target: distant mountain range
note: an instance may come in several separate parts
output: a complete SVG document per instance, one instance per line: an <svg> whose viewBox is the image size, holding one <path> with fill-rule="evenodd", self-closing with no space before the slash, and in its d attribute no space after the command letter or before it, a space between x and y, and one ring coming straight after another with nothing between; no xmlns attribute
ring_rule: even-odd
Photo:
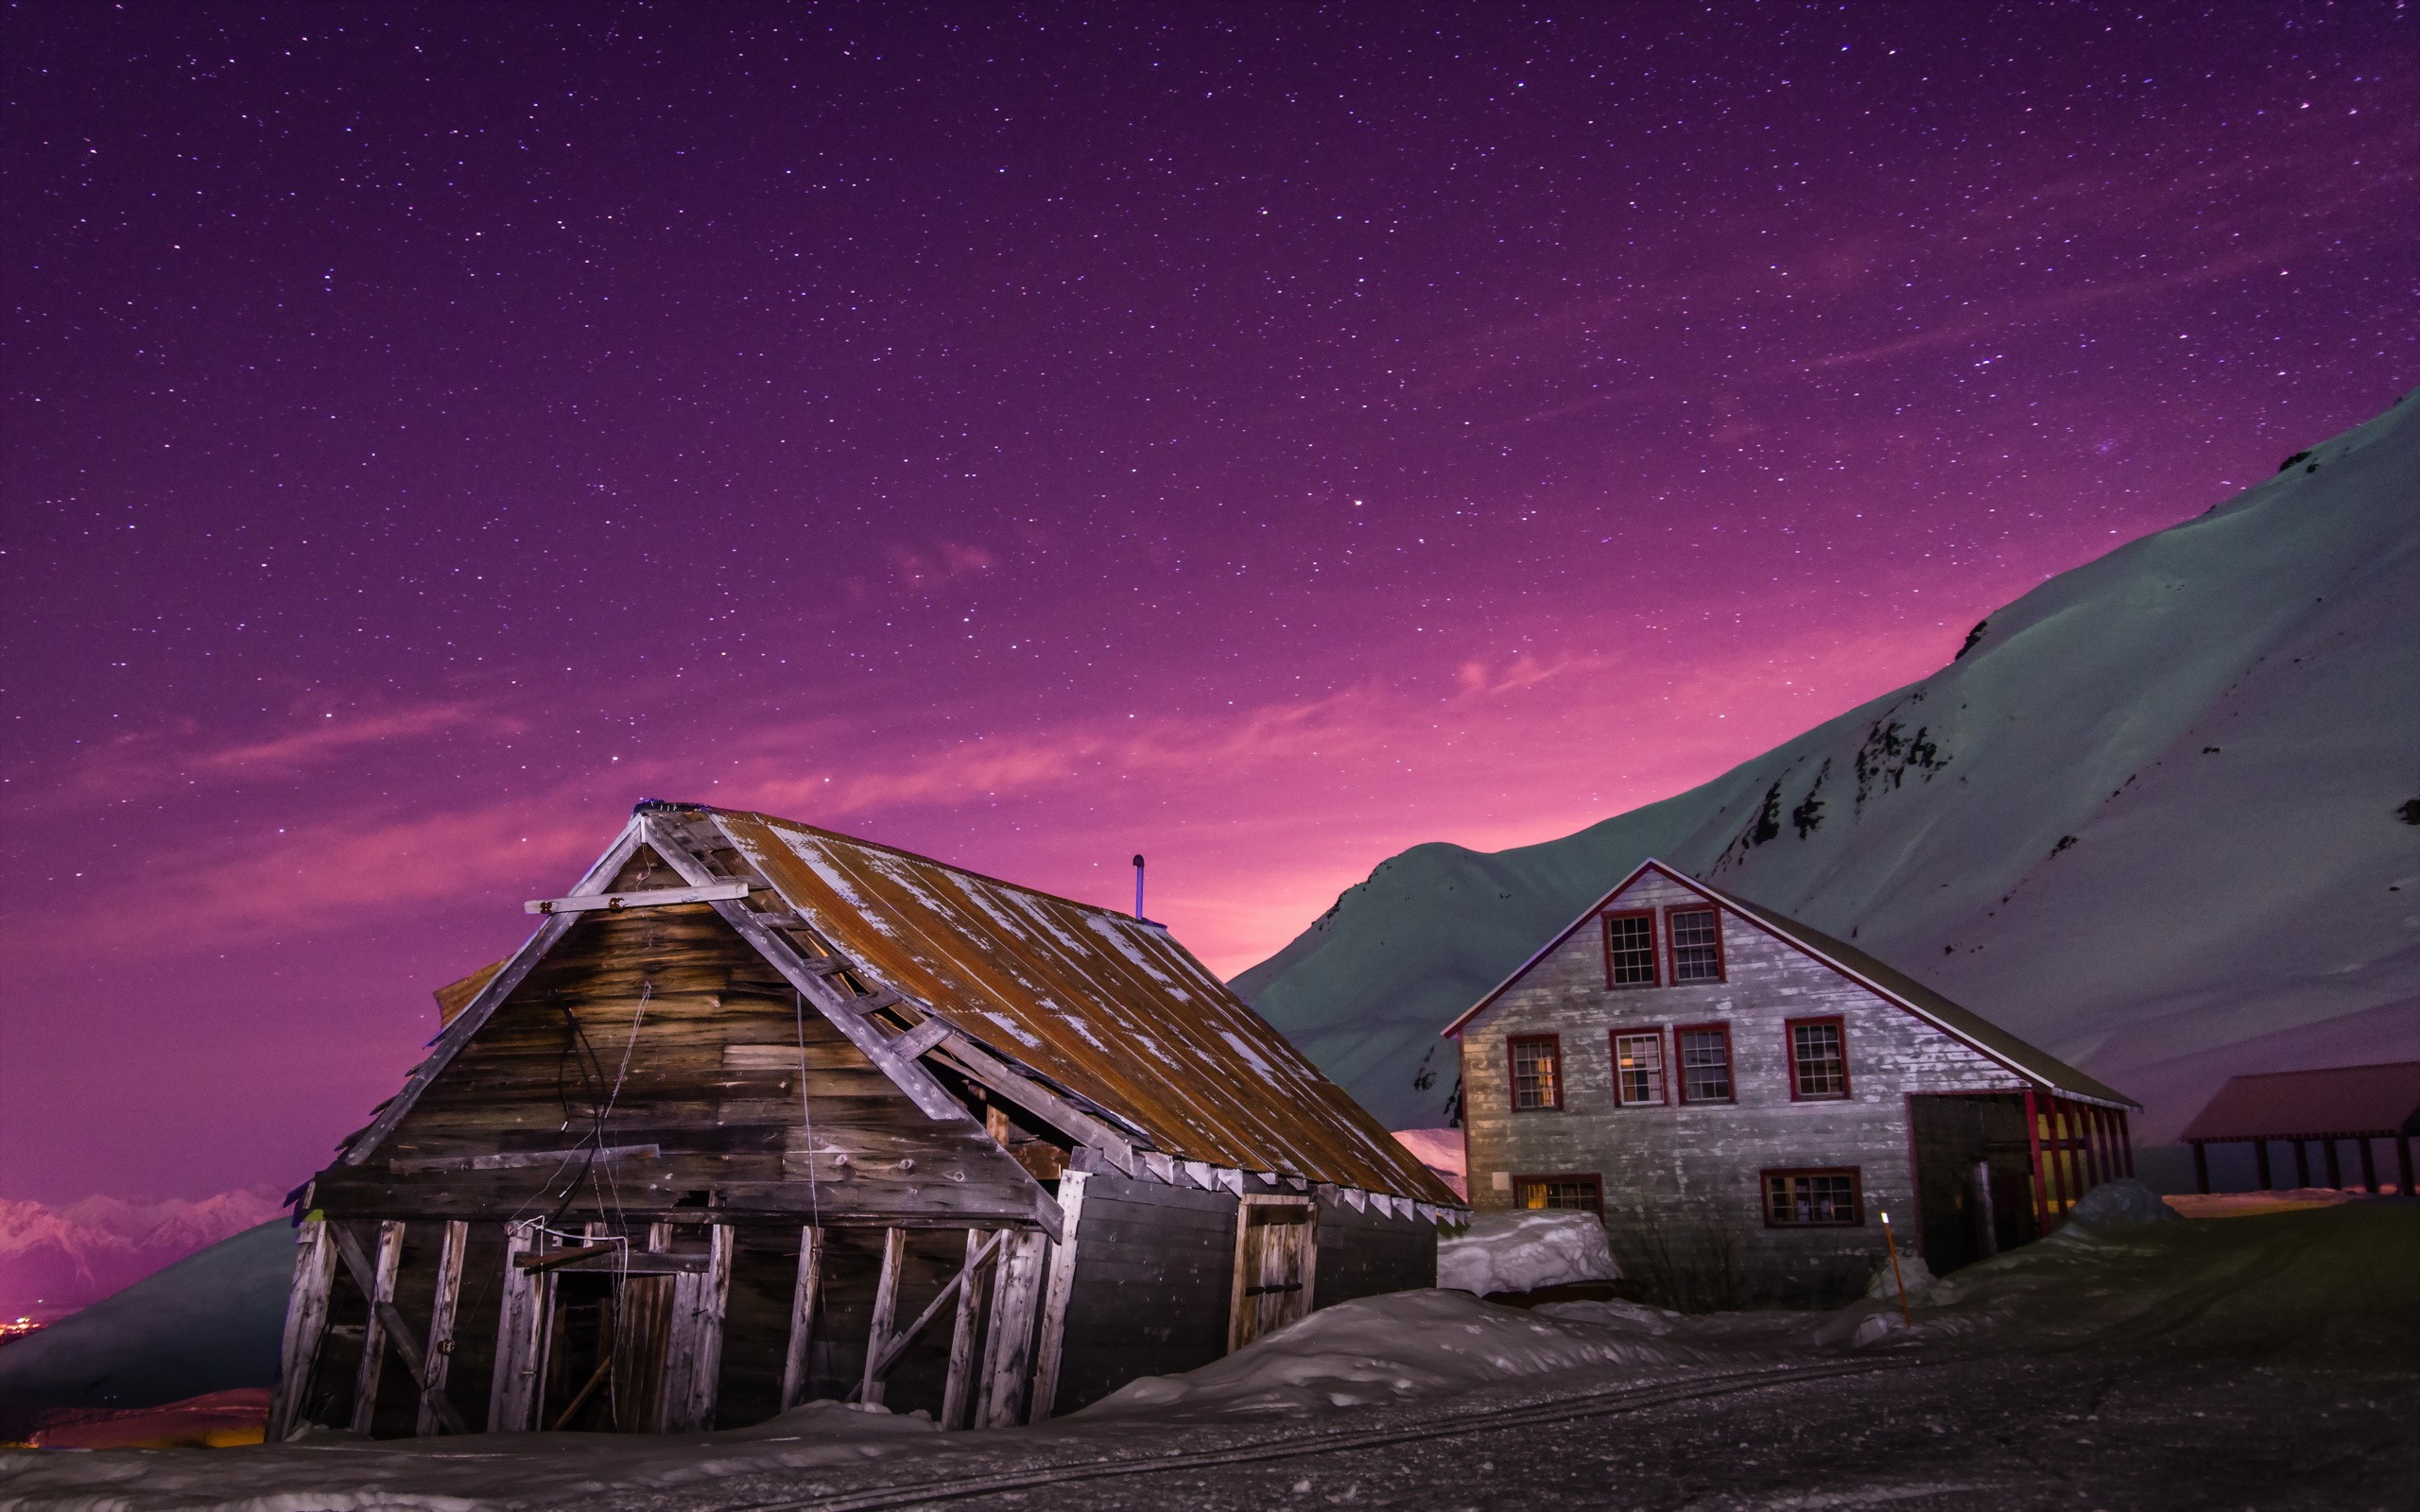
<svg viewBox="0 0 2420 1512"><path fill-rule="evenodd" d="M1392 1128L1443 1124L1456 1082L1455 1050L1437 1032L1639 861L1651 855L1847 939L2145 1102L2136 1143L2168 1141L2227 1074L2420 1057L2420 404L2410 395L2382 416L2290 459L2276 475L2201 515L2049 580L1978 626L1953 662L1933 676L1867 703L1698 788L1550 842L1490 854L1428 843L1388 859L1284 950L1236 978L1236 989Z"/></svg>
<svg viewBox="0 0 2420 1512"><path fill-rule="evenodd" d="M0 1199L0 1317L32 1316L40 1320L59 1316L115 1293L185 1257L278 1215L283 1210L275 1196L258 1191L233 1191L198 1200L177 1199L140 1205L98 1194L56 1210L35 1202Z"/></svg>

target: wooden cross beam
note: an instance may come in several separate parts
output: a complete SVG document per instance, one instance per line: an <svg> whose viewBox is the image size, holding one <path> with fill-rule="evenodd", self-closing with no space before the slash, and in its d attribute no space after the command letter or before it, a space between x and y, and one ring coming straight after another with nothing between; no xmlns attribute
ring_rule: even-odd
<svg viewBox="0 0 2420 1512"><path fill-rule="evenodd" d="M996 1230L990 1241L968 1258L960 1269L907 1329L887 1335L866 1373L866 1383L884 1381L913 1342L994 1256L1010 1230Z"/></svg>
<svg viewBox="0 0 2420 1512"><path fill-rule="evenodd" d="M432 1384L425 1356L418 1339L391 1300L381 1297L376 1273L360 1243L348 1225L332 1221L329 1225L344 1265L365 1296L373 1299L374 1314L420 1391L423 1402L432 1409L447 1433L467 1434L468 1425L444 1393L441 1384Z"/></svg>
<svg viewBox="0 0 2420 1512"><path fill-rule="evenodd" d="M531 900L525 902L525 912L535 916L595 911L622 911L627 909L697 902L710 902L745 899L752 888L746 883L727 883L695 886L579 896L544 900Z"/></svg>

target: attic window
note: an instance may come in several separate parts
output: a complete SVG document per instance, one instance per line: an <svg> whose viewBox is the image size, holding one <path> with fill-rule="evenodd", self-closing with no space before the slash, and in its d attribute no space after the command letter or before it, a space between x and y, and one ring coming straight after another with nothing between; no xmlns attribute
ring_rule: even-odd
<svg viewBox="0 0 2420 1512"><path fill-rule="evenodd" d="M1607 970L1608 988L1655 987L1658 981L1653 916L1650 910L1605 914Z"/></svg>
<svg viewBox="0 0 2420 1512"><path fill-rule="evenodd" d="M1516 1110L1554 1110L1563 1107L1563 1079L1560 1074L1559 1036L1516 1037L1509 1041L1512 1087L1512 1107Z"/></svg>
<svg viewBox="0 0 2420 1512"><path fill-rule="evenodd" d="M1839 1017L1792 1021L1788 1025L1792 1100L1845 1098L1850 1094L1845 1057L1843 1022Z"/></svg>
<svg viewBox="0 0 2420 1512"><path fill-rule="evenodd" d="M1714 908L1675 908L1668 913L1668 919L1673 964L1673 980L1677 984L1724 981L1724 969L1718 915Z"/></svg>
<svg viewBox="0 0 2420 1512"><path fill-rule="evenodd" d="M1850 1227L1862 1225L1861 1181L1858 1167L1768 1170L1761 1173L1766 1195L1766 1220L1768 1227Z"/></svg>
<svg viewBox="0 0 2420 1512"><path fill-rule="evenodd" d="M1661 1105L1666 1101L1663 1037L1659 1031L1634 1034L1616 1034L1614 1038L1617 1099L1621 1106Z"/></svg>
<svg viewBox="0 0 2420 1512"><path fill-rule="evenodd" d="M1514 1178L1518 1206L1523 1209L1582 1211L1602 1213L1601 1183L1596 1174L1523 1176Z"/></svg>

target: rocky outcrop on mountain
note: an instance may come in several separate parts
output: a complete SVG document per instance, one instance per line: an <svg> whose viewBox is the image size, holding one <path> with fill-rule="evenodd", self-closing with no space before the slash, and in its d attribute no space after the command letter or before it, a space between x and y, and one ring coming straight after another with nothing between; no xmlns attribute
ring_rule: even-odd
<svg viewBox="0 0 2420 1512"><path fill-rule="evenodd" d="M282 1205L268 1193L238 1190L197 1200L174 1199L142 1205L98 1194L55 1210L36 1202L0 1199L0 1316L57 1317L111 1295L180 1260L276 1216Z"/></svg>
<svg viewBox="0 0 2420 1512"><path fill-rule="evenodd" d="M2137 1143L2166 1141L2227 1075L2420 1055L2420 399L2408 397L2385 414L2292 458L2276 475L2199 516L2049 580L1977 626L1949 664L1692 790L1551 842L1491 854L1426 844L1389 859L1284 950L1235 980L1240 993L1392 1127L1443 1123L1456 1087L1456 1052L1437 1032L1648 855L1847 939L2148 1104Z"/></svg>

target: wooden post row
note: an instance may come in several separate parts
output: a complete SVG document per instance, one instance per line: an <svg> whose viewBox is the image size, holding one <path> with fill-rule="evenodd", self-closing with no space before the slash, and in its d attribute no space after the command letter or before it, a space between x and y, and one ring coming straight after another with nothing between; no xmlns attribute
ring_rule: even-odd
<svg viewBox="0 0 2420 1512"><path fill-rule="evenodd" d="M372 1283L369 1288L369 1310L362 1351L356 1373L351 1424L352 1432L366 1437L373 1435L377 1396L384 1368L387 1344L386 1314L392 1311L395 1287L405 1235L405 1224L390 1220L380 1224Z"/></svg>
<svg viewBox="0 0 2420 1512"><path fill-rule="evenodd" d="M667 1344L664 1383L664 1431L676 1433L712 1430L717 1404L723 1331L735 1234L730 1224L709 1225L709 1261L704 1273L684 1272L675 1277L671 1333Z"/></svg>
<svg viewBox="0 0 2420 1512"><path fill-rule="evenodd" d="M983 1296L979 1267L985 1263L987 1232L972 1228L967 1234L958 1293L940 1427L948 1430L968 1426L977 1339L981 1322Z"/></svg>
<svg viewBox="0 0 2420 1512"><path fill-rule="evenodd" d="M858 1391L858 1400L870 1405L882 1404L887 1385L878 1367L892 1334L908 1233L903 1228L885 1228L882 1258Z"/></svg>
<svg viewBox="0 0 2420 1512"><path fill-rule="evenodd" d="M298 1232L294 1270L283 1336L280 1378L267 1426L268 1442L282 1443L303 1423L313 1376L325 1332L337 1260L335 1245L324 1219L313 1218L302 1224Z"/></svg>
<svg viewBox="0 0 2420 1512"><path fill-rule="evenodd" d="M1026 1420L1036 1423L1046 1420L1054 1411L1064 1350L1065 1321L1079 1260L1079 1238L1089 1174L1071 1170L1062 1177L1059 1196L1063 1216L1062 1240L1053 1247L1045 1236L1033 1235L1036 1266L1041 1249L1051 1248L1046 1287L1042 1299L1039 1346L1034 1366L1031 1406ZM1015 1404L1005 1397L987 1410L984 1426L1011 1426L1016 1420ZM1004 1301L997 1329L1007 1322L1006 1307L1015 1304Z"/></svg>
<svg viewBox="0 0 2420 1512"><path fill-rule="evenodd" d="M822 1230L811 1225L802 1227L799 1260L797 1267L780 1398L780 1409L786 1412L804 1400L807 1384L813 1320L820 1300L824 1247Z"/></svg>
<svg viewBox="0 0 2420 1512"><path fill-rule="evenodd" d="M437 1403L444 1398L455 1344L456 1320L469 1239L469 1223L451 1219L444 1226L434 1304L425 1354L425 1376L416 1418L416 1435L434 1436L444 1425Z"/></svg>
<svg viewBox="0 0 2420 1512"><path fill-rule="evenodd" d="M553 1275L522 1269L517 1261L537 1246L534 1225L506 1225L503 1287L488 1419L488 1432L523 1432L532 1428L540 1384L547 1304L551 1300Z"/></svg>

